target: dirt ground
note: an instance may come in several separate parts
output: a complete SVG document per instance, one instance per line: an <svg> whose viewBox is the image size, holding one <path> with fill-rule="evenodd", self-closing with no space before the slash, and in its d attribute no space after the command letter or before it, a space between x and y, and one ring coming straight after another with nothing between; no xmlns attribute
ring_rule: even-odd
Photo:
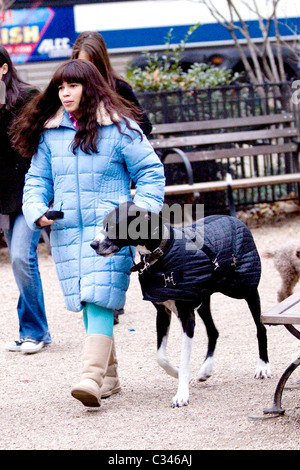
<svg viewBox="0 0 300 470"><path fill-rule="evenodd" d="M197 383L197 373L205 355L207 341L202 321L197 319L192 361L192 378L190 386L190 404L186 407L173 409L170 404L177 387L176 379L168 376L156 363L155 311L151 303L143 301L136 273L132 275L124 314L114 329L119 361L119 370L122 386L122 392L104 401L100 409L85 408L70 396L71 387L80 375L82 343L85 335L81 315L66 311L52 259L41 243L39 257L48 317L53 343L38 354L25 356L18 353L5 352L3 346L6 341L19 338L16 308L18 296L6 248L0 250L1 310L0 322L1 364L0 383L2 398L0 405L0 449L15 450L175 450L298 450L300 443L300 386L296 384L300 378L300 368L290 377L283 395L282 404L286 411L282 417L263 419L263 409L272 405L275 388L280 377L288 365L300 355L300 342L282 326L268 327L269 354L273 378L265 380L254 380L254 373L258 357L255 327L245 302L227 298L219 294L213 296L213 309L215 321L220 334L215 357L214 375L205 383ZM300 237L300 214L252 230L260 253L265 249ZM272 260L262 257L263 268L260 289L263 312L276 305L276 294L280 281ZM180 331L178 319L172 320L168 352L173 362L178 364L180 352Z"/></svg>

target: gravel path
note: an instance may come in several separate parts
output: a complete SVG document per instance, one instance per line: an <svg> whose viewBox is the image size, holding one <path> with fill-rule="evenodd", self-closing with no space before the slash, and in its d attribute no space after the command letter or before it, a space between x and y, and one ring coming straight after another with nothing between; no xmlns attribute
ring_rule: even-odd
<svg viewBox="0 0 300 470"><path fill-rule="evenodd" d="M197 319L192 361L192 378L190 386L190 406L172 410L170 405L177 386L176 380L166 374L156 363L155 311L151 304L142 300L137 275L133 274L127 298L125 315L120 317L120 324L114 327L123 392L103 401L102 408L95 410L85 408L70 396L71 385L78 380L81 364L81 351L85 333L80 315L66 311L52 260L41 243L39 256L49 323L54 343L37 354L25 356L18 353L5 352L2 345L8 340L17 339L18 324L16 310L18 295L6 249L0 250L0 271L2 304L0 321L1 341L0 362L1 366L0 383L2 398L0 405L0 449L89 450L227 450L300 449L300 390L296 383L300 378L300 368L291 377L283 396L284 416L265 420L255 419L263 417L263 408L271 406L276 385L285 368L300 354L300 343L282 326L268 327L269 353L272 371L272 379L258 381L253 378L258 355L254 323L244 301L230 299L218 294L213 295L213 309L215 321L220 333L215 359L214 376L205 383L196 382L197 373L206 352L206 335L201 320ZM260 253L267 247L275 246L300 236L300 215L252 230ZM260 289L263 312L276 304L276 292L279 286L279 277L273 266L273 261L262 257L263 271ZM180 351L180 324L175 317L172 321L168 352L174 363L178 363Z"/></svg>

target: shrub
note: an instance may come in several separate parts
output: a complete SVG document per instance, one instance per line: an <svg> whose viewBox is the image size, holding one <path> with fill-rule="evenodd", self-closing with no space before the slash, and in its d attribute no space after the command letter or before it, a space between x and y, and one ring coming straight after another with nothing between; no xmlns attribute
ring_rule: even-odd
<svg viewBox="0 0 300 470"><path fill-rule="evenodd" d="M198 28L199 23L189 29L184 39L175 47L171 46L172 28L169 32L165 41L166 49L162 56L157 53L144 53L147 64L145 68L139 67L130 68L127 72L126 77L136 92L152 92L181 90L190 90L196 88L207 88L230 84L240 77L238 73L233 74L231 70L215 67L202 63L194 63L185 73L182 69L180 63L180 57L185 48L186 42L194 31Z"/></svg>

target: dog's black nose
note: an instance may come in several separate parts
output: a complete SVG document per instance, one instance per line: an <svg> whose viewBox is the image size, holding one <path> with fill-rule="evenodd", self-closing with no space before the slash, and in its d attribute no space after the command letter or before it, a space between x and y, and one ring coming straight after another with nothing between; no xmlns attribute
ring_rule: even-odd
<svg viewBox="0 0 300 470"><path fill-rule="evenodd" d="M95 250L96 250L98 246L98 242L94 240L90 243L90 246Z"/></svg>

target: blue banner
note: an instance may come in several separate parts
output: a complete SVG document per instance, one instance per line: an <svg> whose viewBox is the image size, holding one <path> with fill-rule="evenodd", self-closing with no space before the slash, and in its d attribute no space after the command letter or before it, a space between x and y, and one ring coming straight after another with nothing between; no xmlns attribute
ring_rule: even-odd
<svg viewBox="0 0 300 470"><path fill-rule="evenodd" d="M15 64L22 64L28 62L56 60L68 59L71 56L72 48L77 35L74 28L74 20L73 7L61 7L59 8L38 8L15 10L9 10L2 13L0 20L0 43L6 48Z"/></svg>
<svg viewBox="0 0 300 470"><path fill-rule="evenodd" d="M172 27L172 44L178 44L185 36L189 27L194 26L200 17L200 25L187 41L195 47L206 47L233 44L232 38L228 30L208 16L200 9L204 7L198 2L187 2L183 0L174 2L170 1L140 1L92 3L72 7L38 8L9 10L0 13L0 42L8 51L14 63L19 64L30 62L58 60L67 59L71 56L73 45L78 35L85 30L94 30L102 34L110 53L163 49L167 35ZM294 36L293 31L300 31L300 16L296 16L295 11L295 18L287 17L279 20L279 29L281 36L286 38ZM262 34L257 20L246 20L251 38L262 39ZM275 36L274 24L271 22L269 36ZM243 39L242 35L237 31L238 38Z"/></svg>

